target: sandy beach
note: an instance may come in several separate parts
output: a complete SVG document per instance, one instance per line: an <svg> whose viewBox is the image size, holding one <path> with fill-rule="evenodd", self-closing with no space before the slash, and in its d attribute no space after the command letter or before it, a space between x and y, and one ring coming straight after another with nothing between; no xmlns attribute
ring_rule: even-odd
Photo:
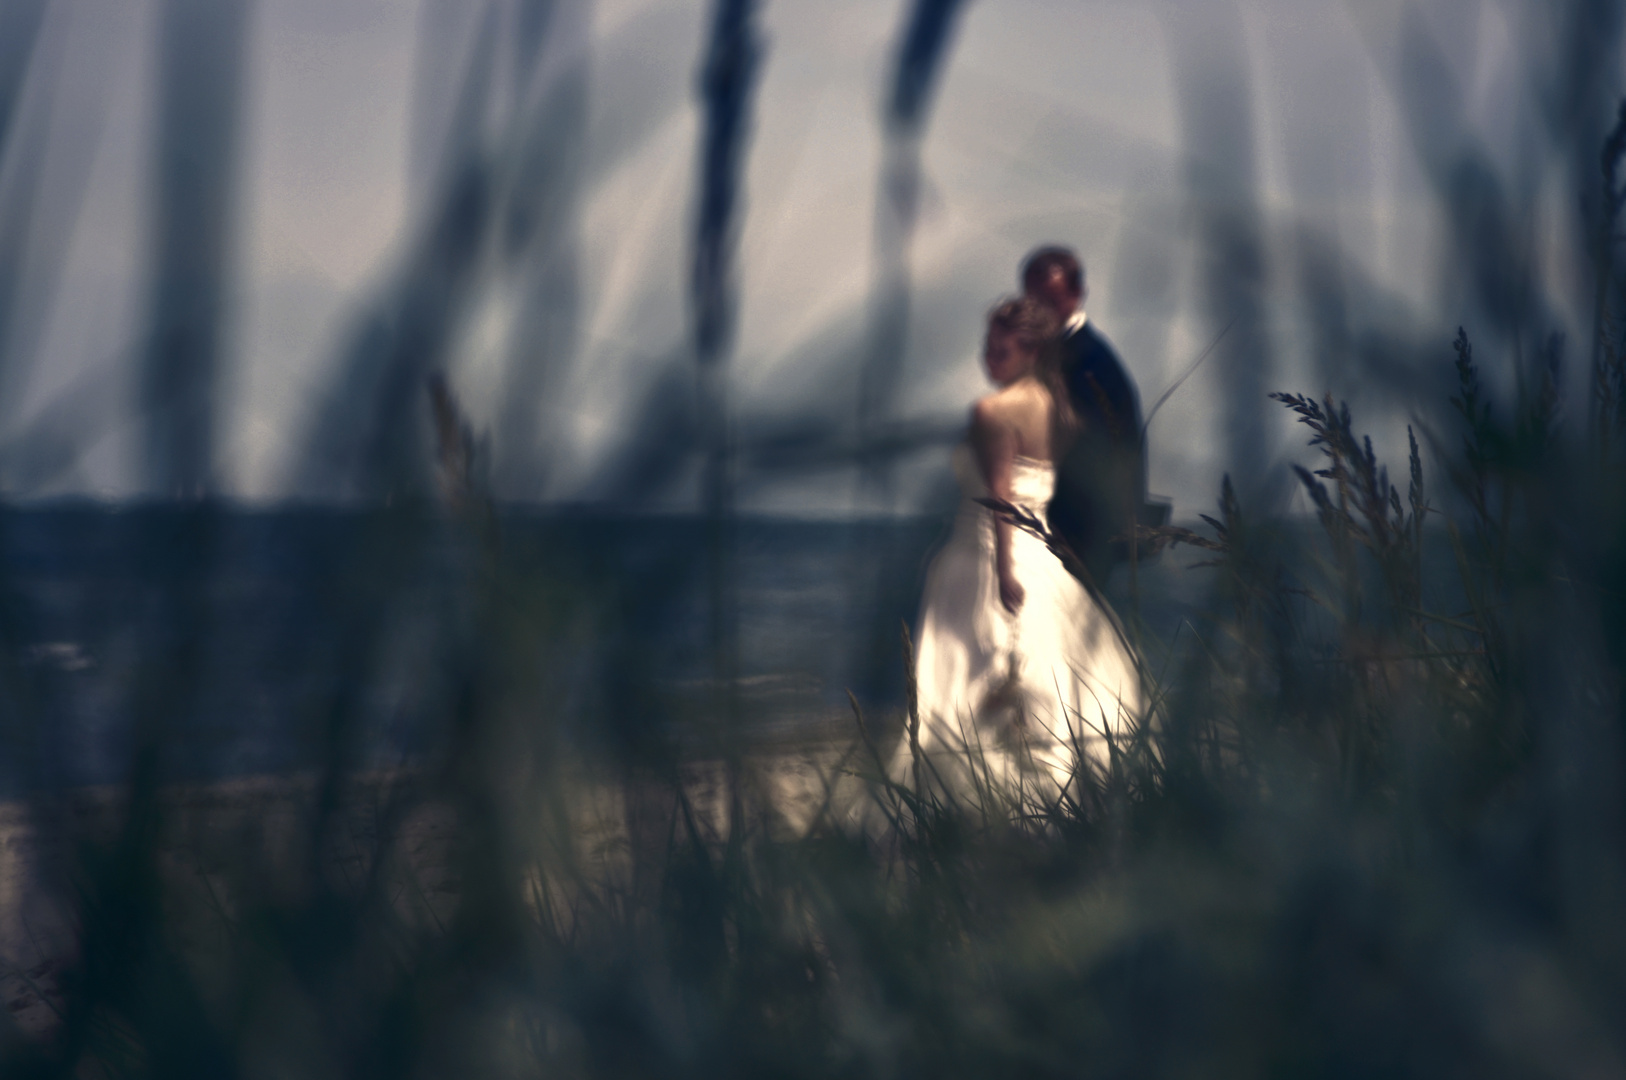
<svg viewBox="0 0 1626 1080"><path fill-rule="evenodd" d="M457 805L435 778L420 770L396 770L352 776L340 786L336 807L323 827L316 824L321 778L314 774L260 776L161 788L153 801L156 840L151 847L164 904L186 908L180 952L204 954L231 929L239 889L254 888L257 902L298 904L316 884L350 896L370 887L384 887L398 918L420 929L445 926L457 903ZM79 961L79 908L96 865L115 855L128 823L129 793L116 785L72 790L54 797L0 803L0 999L21 1037L48 1037L59 1022L62 981ZM505 796L506 804L532 808L518 813L508 836L519 865L544 875L565 838L580 883L611 892L652 887L645 868L657 867L691 821L707 842L725 839L728 831L728 766L719 760L693 760L660 774L650 770L562 769L550 785ZM824 740L757 749L740 763L754 825L789 834L803 832L825 806L855 797L863 748ZM558 837L561 812L569 836Z"/></svg>

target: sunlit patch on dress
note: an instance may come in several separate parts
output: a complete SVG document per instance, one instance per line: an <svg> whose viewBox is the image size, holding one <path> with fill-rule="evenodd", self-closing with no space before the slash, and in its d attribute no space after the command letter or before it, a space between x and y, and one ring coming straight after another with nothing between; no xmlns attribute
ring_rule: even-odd
<svg viewBox="0 0 1626 1080"><path fill-rule="evenodd" d="M1038 539L1018 529L1011 541L1012 569L1025 591L1025 601L1015 613L1002 606L994 563L994 529L991 514L977 502L987 491L968 448L956 450L955 466L965 498L953 534L928 571L916 641L915 686L919 718L919 753L933 765L920 771L950 788L1024 790L1048 802L1083 776L1103 772L1110 767L1110 742L1136 723L1142 704L1138 667L1113 618ZM1018 457L1014 463L1011 501L1043 520L1054 483L1054 470L1046 463ZM900 742L893 775L902 778L914 775L912 750Z"/></svg>

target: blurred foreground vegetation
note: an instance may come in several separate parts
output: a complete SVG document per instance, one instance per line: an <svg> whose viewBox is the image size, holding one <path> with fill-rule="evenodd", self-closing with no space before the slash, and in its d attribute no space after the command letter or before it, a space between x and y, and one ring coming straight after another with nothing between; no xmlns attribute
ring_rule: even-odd
<svg viewBox="0 0 1626 1080"><path fill-rule="evenodd" d="M204 600L189 568L208 559L210 512L176 518L171 636L153 643L137 675L132 780L115 792L37 794L18 817L66 854L35 869L64 913L63 945L50 965L1 973L36 1018L23 1025L0 1013L0 1070L7 1076L1429 1076L1626 1076L1626 698L1626 359L1621 286L1607 242L1597 331L1583 416L1563 411L1561 342L1518 356L1477 357L1465 333L1455 343L1457 429L1414 434L1404 483L1394 484L1348 410L1333 400L1278 394L1312 434L1299 480L1322 525L1314 536L1250 514L1227 485L1206 543L1215 585L1210 619L1143 648L1158 709L1104 775L1057 805L993 791L951 805L879 779L899 725L859 715L850 746L806 748L794 799L786 794L791 750L746 752L730 725L727 688L717 690L715 739L676 743L627 719L627 737L589 744L556 724L561 657L582 625L567 569L502 561L500 528L472 481L472 445L443 389L435 396L452 525L464 535L460 605L443 613L437 704L449 735L420 768L379 774L359 767L356 749L370 659L442 513L411 505L378 512L350 577L332 584L331 612L351 678L320 704L324 768L281 784L179 788L161 781L166 726L211 662L190 615ZM1443 530L1456 555L1454 581L1428 580L1422 548ZM1619 131L1605 158L1610 237L1619 223ZM25 717L33 675L12 655L5 692Z"/></svg>

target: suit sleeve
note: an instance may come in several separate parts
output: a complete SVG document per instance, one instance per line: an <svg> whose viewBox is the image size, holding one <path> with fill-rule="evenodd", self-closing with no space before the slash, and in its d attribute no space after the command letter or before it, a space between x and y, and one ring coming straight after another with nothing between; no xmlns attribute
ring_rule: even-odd
<svg viewBox="0 0 1626 1080"><path fill-rule="evenodd" d="M1086 421L1099 425L1109 433L1111 441L1126 448L1138 448L1140 429L1142 420L1137 392L1115 350L1102 336L1087 327L1079 335L1067 380L1074 407Z"/></svg>

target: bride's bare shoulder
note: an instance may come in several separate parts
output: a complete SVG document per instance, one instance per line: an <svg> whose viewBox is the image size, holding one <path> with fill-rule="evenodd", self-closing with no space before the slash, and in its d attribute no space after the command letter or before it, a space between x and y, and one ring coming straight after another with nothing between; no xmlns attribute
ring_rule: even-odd
<svg viewBox="0 0 1626 1080"><path fill-rule="evenodd" d="M1013 384L995 390L977 399L973 406L973 413L994 416L1009 412L1021 399L1020 386Z"/></svg>
<svg viewBox="0 0 1626 1080"><path fill-rule="evenodd" d="M985 436L998 431L1007 431L1013 427L1017 419L1012 401L1006 395L1005 389L984 396L975 401L971 410L971 428L974 434L980 433Z"/></svg>
<svg viewBox="0 0 1626 1080"><path fill-rule="evenodd" d="M1049 398L1042 386L1030 380L1025 380L1001 388L977 400L972 409L973 421L1023 424L1030 419L1048 403Z"/></svg>
<svg viewBox="0 0 1626 1080"><path fill-rule="evenodd" d="M1013 454L1041 460L1050 460L1049 428L1050 420L1049 398L1043 387L1032 380L1024 380L999 389L981 398L973 405L971 425L972 440L976 444L992 447L1005 446Z"/></svg>

